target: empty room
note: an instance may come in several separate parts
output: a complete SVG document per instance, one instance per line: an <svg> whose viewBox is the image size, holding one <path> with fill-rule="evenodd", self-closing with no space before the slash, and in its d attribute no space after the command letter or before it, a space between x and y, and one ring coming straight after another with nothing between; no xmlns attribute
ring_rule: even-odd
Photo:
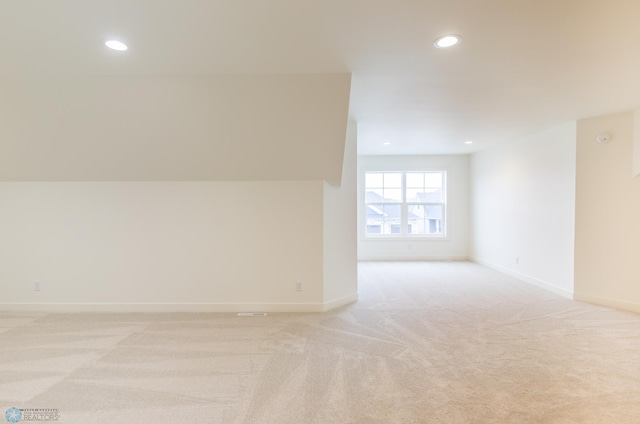
<svg viewBox="0 0 640 424"><path fill-rule="evenodd" d="M421 1L169 0L25 0L0 3L0 283L0 419L9 422L282 424L529 423L640 423L640 54L640 3L624 0L481 0Z"/></svg>

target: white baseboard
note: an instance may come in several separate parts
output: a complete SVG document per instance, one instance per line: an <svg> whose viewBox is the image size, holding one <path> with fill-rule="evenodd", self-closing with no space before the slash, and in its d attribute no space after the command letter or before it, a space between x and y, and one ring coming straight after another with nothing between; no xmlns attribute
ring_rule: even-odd
<svg viewBox="0 0 640 424"><path fill-rule="evenodd" d="M587 303L604 306L617 309L625 310L633 312L640 313L640 303L626 301L591 295L575 293L574 296L574 300Z"/></svg>
<svg viewBox="0 0 640 424"><path fill-rule="evenodd" d="M222 313L255 312L325 312L325 303L299 303L259 304L236 304L196 303L0 303L0 311L15 312L51 312L66 313L89 312L152 312L156 313L179 312Z"/></svg>
<svg viewBox="0 0 640 424"><path fill-rule="evenodd" d="M226 303L0 303L0 312L48 312L67 313L90 312L138 312L161 313L181 312L220 313L259 312L285 313L300 312L306 313L319 312L324 312L334 308L358 301L358 295L354 294L327 302L321 303L257 303L253 304L245 303L238 304Z"/></svg>
<svg viewBox="0 0 640 424"><path fill-rule="evenodd" d="M503 267L482 259L474 257L470 257L471 261L495 270L545 290L569 299L574 299L574 293L570 290L560 287L556 285L516 271Z"/></svg>
<svg viewBox="0 0 640 424"><path fill-rule="evenodd" d="M324 303L324 310L325 312L335 308L347 305L358 301L358 294L357 293L346 296L330 301Z"/></svg>
<svg viewBox="0 0 640 424"><path fill-rule="evenodd" d="M464 256L359 256L358 261L366 262L367 261L417 261L415 262L424 261L468 261L470 257Z"/></svg>

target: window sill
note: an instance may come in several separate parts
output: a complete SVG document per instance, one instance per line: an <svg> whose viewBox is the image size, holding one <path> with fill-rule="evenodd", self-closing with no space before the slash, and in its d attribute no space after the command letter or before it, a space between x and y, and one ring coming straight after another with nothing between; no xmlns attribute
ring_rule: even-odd
<svg viewBox="0 0 640 424"><path fill-rule="evenodd" d="M361 237L361 241L383 241L387 242L400 241L404 242L409 241L448 241L450 237L446 236L421 236L417 235L415 236L367 236Z"/></svg>

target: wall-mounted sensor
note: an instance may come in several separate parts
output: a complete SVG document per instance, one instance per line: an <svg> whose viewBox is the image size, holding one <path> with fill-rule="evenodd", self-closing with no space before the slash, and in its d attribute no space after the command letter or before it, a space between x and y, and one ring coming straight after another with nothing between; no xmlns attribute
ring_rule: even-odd
<svg viewBox="0 0 640 424"><path fill-rule="evenodd" d="M598 133L596 137L596 141L600 144L604 144L609 142L611 138L611 134L607 133Z"/></svg>

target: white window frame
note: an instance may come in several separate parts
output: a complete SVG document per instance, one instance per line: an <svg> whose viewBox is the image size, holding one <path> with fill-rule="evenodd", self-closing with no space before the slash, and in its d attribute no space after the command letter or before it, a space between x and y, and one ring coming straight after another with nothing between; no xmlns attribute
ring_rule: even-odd
<svg viewBox="0 0 640 424"><path fill-rule="evenodd" d="M362 233L365 239L383 239L397 240L403 238L416 239L446 239L448 230L447 186L447 169L420 169L416 170L412 169L408 170L380 169L368 169L362 171L362 179L363 223ZM406 175L412 173L440 173L442 176L442 184L443 198L442 202L407 202L406 195L407 190L406 181ZM366 175L369 173L392 173L401 174L402 184L401 190L402 194L402 202L367 202L366 197ZM410 205L438 205L442 207L442 232L439 234L412 234L408 233L408 211ZM367 232L368 207L381 204L390 205L401 205L400 233L384 234L371 234Z"/></svg>

